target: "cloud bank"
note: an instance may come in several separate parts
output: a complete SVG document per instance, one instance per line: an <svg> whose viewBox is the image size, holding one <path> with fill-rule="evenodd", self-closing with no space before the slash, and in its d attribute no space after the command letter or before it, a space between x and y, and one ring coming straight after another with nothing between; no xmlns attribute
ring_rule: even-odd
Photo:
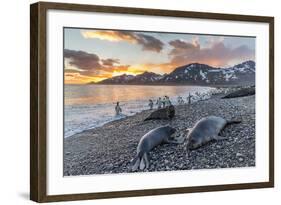
<svg viewBox="0 0 281 205"><path fill-rule="evenodd" d="M120 60L118 59L109 58L105 59L101 59L98 55L92 53L88 53L83 51L78 51L74 50L64 49L65 72L67 77L77 77L81 78L81 75L86 76L94 77L98 78L98 77L102 78L111 77L114 73L127 72L133 72L133 69L129 66L131 65L124 65L120 64ZM134 72L142 72L142 70L135 69Z"/></svg>
<svg viewBox="0 0 281 205"><path fill-rule="evenodd" d="M243 45L235 48L231 48L226 46L223 41L219 41L212 44L207 48L201 48L199 41L189 42L177 39L169 42L169 44L172 48L169 54L172 64L183 65L196 62L199 63L207 64L212 66L223 67L229 66L229 63L232 62L238 61L240 62L245 60L254 59L255 54L254 50L248 48L247 46Z"/></svg>
<svg viewBox="0 0 281 205"><path fill-rule="evenodd" d="M89 53L82 51L78 51L66 49L64 49L64 58L70 59L69 64L78 68L82 70L103 69L103 65L100 63L100 59L98 55Z"/></svg>
<svg viewBox="0 0 281 205"><path fill-rule="evenodd" d="M160 40L150 35L135 32L125 31L111 31L113 30L107 31L102 31L100 30L98 31L82 30L81 33L84 38L88 39L92 38L96 38L102 40L106 40L110 41L115 42L125 41L129 43L136 44L140 45L144 51L148 51L159 52L163 49L164 43Z"/></svg>
<svg viewBox="0 0 281 205"><path fill-rule="evenodd" d="M150 51L156 53L146 53L146 56L141 56L137 59L132 59L134 63L130 65L125 65L117 58L112 57L108 58L100 58L101 55L105 57L107 53L100 52L100 56L96 53L89 53L82 50L76 50L64 49L65 77L72 82L75 80L83 82L97 81L123 74L138 74L149 71L161 74L169 73L177 67L192 63L201 63L216 67L227 67L248 60L255 60L255 49L253 45L249 47L236 39L232 42L222 37L207 37L203 38L196 36L189 40L183 40L177 35L172 39L161 36L151 35L141 32L118 31L106 30L80 30L81 34L83 38L90 39L94 38L102 40L113 42L113 47L115 42L126 42L132 44L139 45L130 47L130 51L127 56L130 60L130 53L140 48L144 51ZM159 63L151 63L155 55L163 57ZM108 42L104 44L108 46ZM121 46L117 44L115 46Z"/></svg>

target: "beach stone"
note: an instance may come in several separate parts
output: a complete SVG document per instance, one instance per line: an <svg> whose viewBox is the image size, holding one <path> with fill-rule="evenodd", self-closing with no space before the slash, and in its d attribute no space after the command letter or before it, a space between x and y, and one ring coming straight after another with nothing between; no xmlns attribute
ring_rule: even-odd
<svg viewBox="0 0 281 205"><path fill-rule="evenodd" d="M242 123L229 126L220 134L228 140L217 142L211 142L194 151L187 150L185 144L178 145L166 144L160 145L155 148L149 153L150 163L149 169L144 170L144 172L181 170L234 167L255 166L255 95L235 98L221 99L222 95L218 94L210 99L203 101L195 102L191 105L174 106L176 114L172 119L168 121L163 119L142 122L152 111L144 111L132 116L108 123L102 126L66 138L64 144L65 151L64 158L64 176L87 175L117 173L126 173L131 171L131 161L135 156L138 143L140 138L146 133L155 127L169 124L177 129L180 134L184 134L184 130L193 126L199 120L203 117L210 115L218 115L218 108L220 112L220 116L226 119L234 119L238 117L242 119Z"/></svg>
<svg viewBox="0 0 281 205"><path fill-rule="evenodd" d="M168 166L165 167L166 170L170 170L171 168Z"/></svg>
<svg viewBox="0 0 281 205"><path fill-rule="evenodd" d="M244 160L244 158L243 157L239 157L238 160L239 162L243 162Z"/></svg>
<svg viewBox="0 0 281 205"><path fill-rule="evenodd" d="M237 152L236 157L243 157L244 155L240 153L238 153Z"/></svg>
<svg viewBox="0 0 281 205"><path fill-rule="evenodd" d="M243 158L245 158L243 154L239 153L237 153L236 156L239 162L244 162L245 159Z"/></svg>

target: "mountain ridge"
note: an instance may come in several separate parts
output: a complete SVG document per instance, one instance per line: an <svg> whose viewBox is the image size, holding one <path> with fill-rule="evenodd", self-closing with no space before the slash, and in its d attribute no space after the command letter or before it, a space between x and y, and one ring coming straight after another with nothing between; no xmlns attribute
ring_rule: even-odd
<svg viewBox="0 0 281 205"><path fill-rule="evenodd" d="M92 84L103 84L138 85L153 84L151 85L168 84L176 84L181 85L185 84L192 85L219 85L244 84L253 84L255 81L255 61L249 60L227 68L213 67L206 64L194 63L189 64L177 67L174 70L167 74L162 75L147 71L136 76L124 74L110 78L104 80L97 83L89 83Z"/></svg>

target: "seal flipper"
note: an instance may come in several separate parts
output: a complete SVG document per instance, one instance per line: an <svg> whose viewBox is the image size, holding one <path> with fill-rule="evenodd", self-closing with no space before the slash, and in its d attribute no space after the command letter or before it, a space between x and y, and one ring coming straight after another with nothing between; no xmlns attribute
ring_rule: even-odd
<svg viewBox="0 0 281 205"><path fill-rule="evenodd" d="M146 166L144 157L142 157L139 165L140 170L144 170Z"/></svg>
<svg viewBox="0 0 281 205"><path fill-rule="evenodd" d="M229 125L234 124L238 124L242 122L241 120L228 120L226 124L226 126Z"/></svg>
<svg viewBox="0 0 281 205"><path fill-rule="evenodd" d="M140 170L148 169L149 167L149 161L148 154L146 153L144 153L140 160L139 167Z"/></svg>
<svg viewBox="0 0 281 205"><path fill-rule="evenodd" d="M227 138L228 137L223 137L218 135L214 136L213 135L213 139L217 140L215 141L226 140Z"/></svg>
<svg viewBox="0 0 281 205"><path fill-rule="evenodd" d="M183 136L179 139L165 139L164 141L165 143L174 144L180 144L184 143L185 139Z"/></svg>
<svg viewBox="0 0 281 205"><path fill-rule="evenodd" d="M145 168L147 168L148 169L150 164L149 161L148 155L146 152L143 156L143 157L145 161Z"/></svg>
<svg viewBox="0 0 281 205"><path fill-rule="evenodd" d="M132 171L136 171L139 167L140 163L140 158L141 157L137 156L132 160L133 167L132 165Z"/></svg>

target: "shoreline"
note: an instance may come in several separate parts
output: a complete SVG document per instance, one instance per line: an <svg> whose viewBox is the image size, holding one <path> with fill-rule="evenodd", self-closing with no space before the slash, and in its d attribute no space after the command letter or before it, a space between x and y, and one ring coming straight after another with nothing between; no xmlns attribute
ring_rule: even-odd
<svg viewBox="0 0 281 205"><path fill-rule="evenodd" d="M70 136L64 138L66 139L75 135L83 133L89 131L99 128L103 128L101 127L105 126L110 123L121 121L127 118L133 118L137 115L141 115L149 113L153 111L158 110L154 108L153 110L148 109L144 110L143 110L132 115L125 115L119 119L114 119L110 121L104 123L104 124L96 126L96 127L89 128L78 132ZM200 102L210 100L208 99L203 99L205 100L200 100L192 103L189 105L191 105L200 101ZM184 105L188 106L188 104L184 103L186 104L180 105L174 105L175 107L180 106L184 106Z"/></svg>
<svg viewBox="0 0 281 205"><path fill-rule="evenodd" d="M223 131L222 136L226 136L228 140L216 142L211 142L194 151L187 153L185 149L185 144L176 145L164 144L156 147L149 153L151 166L147 169L139 172L167 171L180 170L219 168L250 167L255 166L255 95L251 96L228 99L220 99L220 94L207 100L196 102L190 105L175 105L176 115L172 120L156 120L143 122L143 119L152 111L146 110L131 116L109 122L100 127L87 130L64 139L64 176L89 175L98 174L121 173L129 173L131 168L130 161L134 158L139 140L143 135L152 129L159 126L168 124L176 128L178 133L182 133L184 129L191 127L200 119L205 116L214 115L223 117L226 119L241 119L242 123L235 125L230 125Z"/></svg>
<svg viewBox="0 0 281 205"><path fill-rule="evenodd" d="M85 129L81 131L76 131L78 132L71 135L66 137L64 135L64 139L66 139L75 135L85 132L89 130L95 129L101 127L102 127L108 123L114 122L125 118L134 116L135 114L131 116L128 116L124 115L124 117L120 117L119 119L115 119L102 123L101 125L97 125L90 128Z"/></svg>
<svg viewBox="0 0 281 205"><path fill-rule="evenodd" d="M64 138L67 138L71 136L93 128L100 127L107 123L126 117L134 115L145 110L149 110L149 104L148 106L149 99L153 99L155 109L157 107L156 102L159 96L155 96L155 92L151 94L140 99L136 95L137 99L132 99L132 97L125 100L119 99L123 110L122 116L116 116L114 110L115 103L111 101L112 102L102 102L91 104L68 104L64 106L65 111L66 115L68 112L73 114L67 119L71 119L69 124L67 120L65 123L65 127ZM199 100L199 96L196 95L196 93L204 94L203 98L210 97L211 93L217 89L209 87L189 86L181 86L181 88L175 88L180 90L180 92L176 93L169 94L170 99L174 105L178 105L178 96L182 96L186 102L187 94L190 93L193 95L193 101ZM96 112L97 116L93 118L92 116L86 116L87 110L83 109L83 107L88 107ZM78 116L79 120L76 120L74 112L71 110L79 110L81 106L83 111L81 114L84 115L84 119ZM99 106L103 107L99 109L96 108ZM146 90L151 90L147 86ZM169 90L174 88L168 88L168 93ZM107 114L104 117L103 113Z"/></svg>
<svg viewBox="0 0 281 205"><path fill-rule="evenodd" d="M65 138L71 137L72 136L83 132L89 130L104 126L105 124L129 117L131 117L135 115L140 113L141 112L147 111L151 111L148 107L145 109L137 111L131 115L132 114L125 113L127 114L122 114L122 116L111 116L113 117L109 120L104 122L97 125L93 125L89 127L91 128L86 128L82 130L77 131L77 133L75 130L74 134L68 135L70 136L65 137L65 134L64 137ZM205 99L198 99L198 95L197 98L193 103L193 104L198 101L202 101L210 99L209 98ZM211 93L212 92L211 90L206 93L212 96L209 97L211 98L214 97ZM193 86L196 87L203 87L211 89L213 89L215 88L203 86ZM242 87L240 86L233 87L232 85L231 89L235 89L240 88ZM169 96L172 98L177 98L177 96ZM226 88L216 88L219 89L230 89L225 87ZM175 106L178 106L180 104L175 104ZM222 91L218 91L221 92L222 94ZM187 102L183 103L186 104ZM152 109L155 110L155 109L156 108ZM126 102L128 101L123 101ZM196 97L195 95L194 97ZM111 102L110 104L112 104ZM148 99L147 100L148 102Z"/></svg>
<svg viewBox="0 0 281 205"><path fill-rule="evenodd" d="M121 86L187 86L202 87L219 88L239 87L251 86L255 86L255 83L245 84L247 83L242 83L238 85L236 84L218 84L214 85L208 84L199 84L197 85L185 83L168 83L170 84L165 83L161 84L162 83L152 84L154 83L140 84L115 84L97 83L86 83L84 84L66 84L69 85L104 85Z"/></svg>

